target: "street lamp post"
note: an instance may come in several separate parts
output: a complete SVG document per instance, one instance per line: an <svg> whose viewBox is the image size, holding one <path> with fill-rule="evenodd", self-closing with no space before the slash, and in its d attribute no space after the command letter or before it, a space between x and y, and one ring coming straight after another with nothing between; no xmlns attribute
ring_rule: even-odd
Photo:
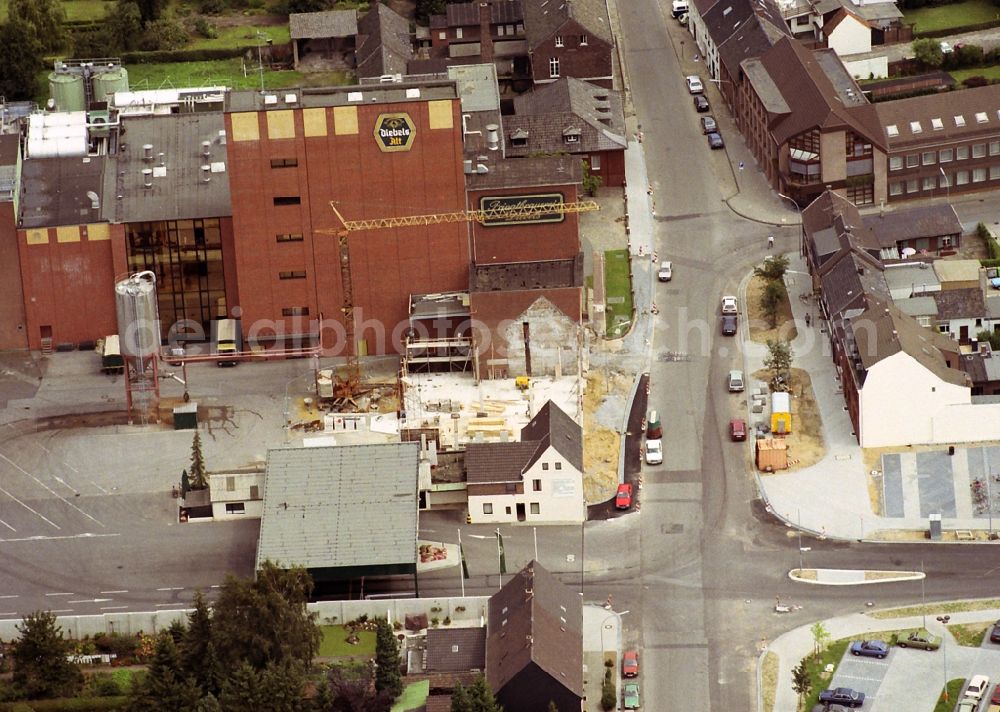
<svg viewBox="0 0 1000 712"><path fill-rule="evenodd" d="M947 686L948 682L947 667L946 648L947 624L950 619L950 615L945 615L941 616L937 616L936 620L942 623L944 627L941 646L943 661L943 670L944 686L943 697L946 704L949 700L949 696Z"/></svg>
<svg viewBox="0 0 1000 712"><path fill-rule="evenodd" d="M950 205L950 179L945 172L943 167L939 167L939 171L942 177L943 182L946 189L946 200Z"/></svg>

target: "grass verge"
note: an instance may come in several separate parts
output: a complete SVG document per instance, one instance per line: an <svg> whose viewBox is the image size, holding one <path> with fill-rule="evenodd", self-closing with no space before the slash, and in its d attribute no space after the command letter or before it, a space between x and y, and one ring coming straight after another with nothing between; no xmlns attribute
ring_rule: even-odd
<svg viewBox="0 0 1000 712"><path fill-rule="evenodd" d="M149 64L127 64L130 86L133 90L154 89L165 87L229 86L234 89L254 89L260 87L260 75L256 66L244 66L240 58L222 60ZM350 84L354 77L348 72L321 72L305 74L294 71L278 71L264 70L264 87L271 89L304 86L325 86Z"/></svg>
<svg viewBox="0 0 1000 712"><path fill-rule="evenodd" d="M991 80L1000 80L1000 65L993 65L995 66L981 67L950 71L949 74L960 84L966 79L973 76L981 76Z"/></svg>
<svg viewBox="0 0 1000 712"><path fill-rule="evenodd" d="M376 635L375 631L358 631L359 642L355 644L347 643L348 633L343 625L325 625L320 626L323 637L319 649L318 656L323 657L374 656Z"/></svg>
<svg viewBox="0 0 1000 712"><path fill-rule="evenodd" d="M630 273L629 252L625 249L620 250L610 250L605 252L606 323L608 338L619 338L629 331L632 324L633 302Z"/></svg>
<svg viewBox="0 0 1000 712"><path fill-rule="evenodd" d="M783 340L792 341L797 337L797 329L795 325L787 292L779 307L776 319L776 328L771 328L761 306L761 299L767 281L760 276L755 276L750 279L746 292L746 309L749 322L749 332L751 340L757 343L765 344L769 340Z"/></svg>
<svg viewBox="0 0 1000 712"><path fill-rule="evenodd" d="M993 21L997 18L998 12L996 7L988 0L966 0L962 2L951 3L946 5L930 6L904 10L904 22L908 24L912 23L916 24L914 31L923 32L956 28Z"/></svg>
<svg viewBox="0 0 1000 712"><path fill-rule="evenodd" d="M934 712L951 712L959 697L959 695L966 681L963 677L951 680L947 682L947 695L942 692L934 708Z"/></svg>
<svg viewBox="0 0 1000 712"><path fill-rule="evenodd" d="M994 598L966 601L944 602L924 605L916 605L870 613L873 618L880 619L888 619L914 616L969 611L984 610L996 608L1000 608L1000 599Z"/></svg>
<svg viewBox="0 0 1000 712"><path fill-rule="evenodd" d="M953 624L946 627L952 634L959 645L976 648L981 647L984 638L988 629L992 627L992 623L985 623L957 624Z"/></svg>
<svg viewBox="0 0 1000 712"><path fill-rule="evenodd" d="M405 687L402 694L396 701L391 708L391 712L404 712L411 710L422 708L425 704L429 693L429 680L422 681L410 684Z"/></svg>
<svg viewBox="0 0 1000 712"><path fill-rule="evenodd" d="M820 693L827 688L833 673L825 673L826 666L832 664L834 673L853 639L848 638L832 642L819 656L809 656L806 660L806 666L811 684L809 693L805 698L804 710L812 710L818 703Z"/></svg>
<svg viewBox="0 0 1000 712"><path fill-rule="evenodd" d="M762 666L762 684L763 712L773 712L775 702L776 690L778 680L780 659L776 653L770 651L765 654Z"/></svg>
<svg viewBox="0 0 1000 712"><path fill-rule="evenodd" d="M258 39L257 34L259 30L265 41L269 39L276 45L286 44L291 40L288 26L273 25L259 26L250 25L246 26L216 27L217 38L207 38L197 37L187 44L183 49L213 49L247 47L258 45L262 40ZM208 22L212 25L212 20L208 17Z"/></svg>

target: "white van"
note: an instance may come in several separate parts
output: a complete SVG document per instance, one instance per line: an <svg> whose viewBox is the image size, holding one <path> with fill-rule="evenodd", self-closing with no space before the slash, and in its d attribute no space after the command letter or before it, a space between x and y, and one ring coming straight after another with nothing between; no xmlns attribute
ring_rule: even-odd
<svg viewBox="0 0 1000 712"><path fill-rule="evenodd" d="M687 0L672 0L672 16L676 19L683 15L688 13L689 5Z"/></svg>

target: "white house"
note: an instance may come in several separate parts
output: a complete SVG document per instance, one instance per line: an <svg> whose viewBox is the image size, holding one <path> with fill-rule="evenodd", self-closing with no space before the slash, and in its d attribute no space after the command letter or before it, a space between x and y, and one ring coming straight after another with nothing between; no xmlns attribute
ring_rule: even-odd
<svg viewBox="0 0 1000 712"><path fill-rule="evenodd" d="M843 56L870 52L872 48L871 39L872 34L870 25L857 14L846 8L842 7L834 12L823 26L822 31L828 46L836 52L838 56Z"/></svg>
<svg viewBox="0 0 1000 712"><path fill-rule="evenodd" d="M549 400L521 431L521 441L490 443L469 443L465 453L469 522L474 523L579 523L585 520L586 514L583 490L582 428L555 404Z"/></svg>
<svg viewBox="0 0 1000 712"><path fill-rule="evenodd" d="M264 472L249 471L228 473L215 473L208 476L213 521L223 521L236 518L261 518L263 509L263 498Z"/></svg>

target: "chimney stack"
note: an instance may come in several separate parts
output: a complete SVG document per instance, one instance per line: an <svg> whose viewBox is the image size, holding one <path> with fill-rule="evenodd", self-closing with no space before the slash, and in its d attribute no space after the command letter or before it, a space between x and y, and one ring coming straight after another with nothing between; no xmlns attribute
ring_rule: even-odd
<svg viewBox="0 0 1000 712"><path fill-rule="evenodd" d="M143 144L143 158L144 162L152 162L154 157L153 154L153 144Z"/></svg>
<svg viewBox="0 0 1000 712"><path fill-rule="evenodd" d="M486 141L488 150L495 151L499 149L499 137L498 133L499 127L497 124L488 124L486 127Z"/></svg>
<svg viewBox="0 0 1000 712"><path fill-rule="evenodd" d="M490 3L486 0L481 0L479 6L480 32L480 54L482 63L492 63L494 58L494 51L491 32L491 8Z"/></svg>
<svg viewBox="0 0 1000 712"><path fill-rule="evenodd" d="M211 179L210 173L211 173L211 165L201 165L201 181L204 183L208 183Z"/></svg>
<svg viewBox="0 0 1000 712"><path fill-rule="evenodd" d="M153 182L152 181L153 173L152 169L142 169L143 181L144 188L148 189L152 187Z"/></svg>
<svg viewBox="0 0 1000 712"><path fill-rule="evenodd" d="M211 155L211 142L207 140L201 141L202 151L202 156L208 159Z"/></svg>

